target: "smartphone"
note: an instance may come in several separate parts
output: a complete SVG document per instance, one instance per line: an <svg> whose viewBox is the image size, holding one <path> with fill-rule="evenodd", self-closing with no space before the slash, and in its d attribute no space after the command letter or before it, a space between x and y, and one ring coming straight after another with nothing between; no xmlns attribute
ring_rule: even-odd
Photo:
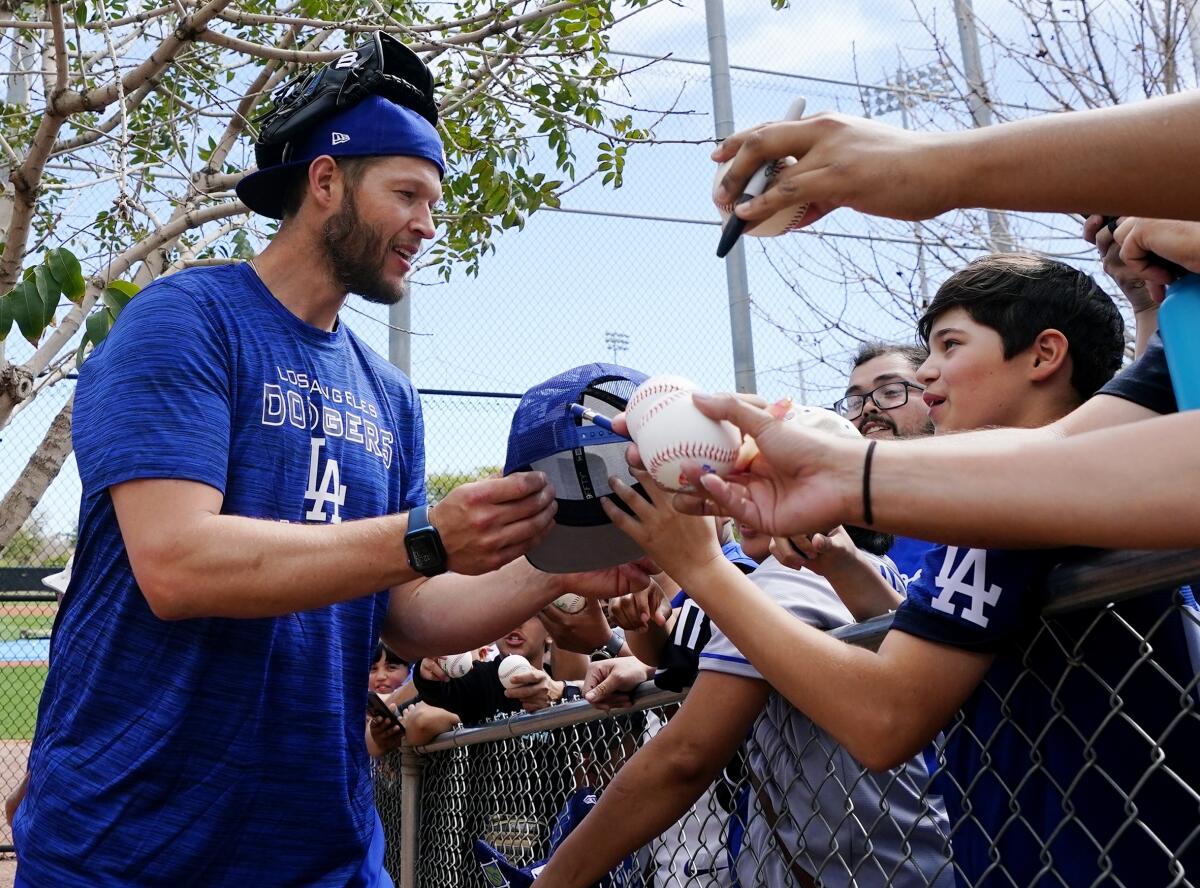
<svg viewBox="0 0 1200 888"><path fill-rule="evenodd" d="M380 716L386 719L392 724L396 726L402 726L397 714L384 701L379 695L369 690L367 698L367 708L370 714Z"/></svg>

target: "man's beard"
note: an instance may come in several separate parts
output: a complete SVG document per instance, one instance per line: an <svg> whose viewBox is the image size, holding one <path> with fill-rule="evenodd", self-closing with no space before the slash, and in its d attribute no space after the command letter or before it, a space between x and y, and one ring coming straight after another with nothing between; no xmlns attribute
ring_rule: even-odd
<svg viewBox="0 0 1200 888"><path fill-rule="evenodd" d="M384 266L391 248L380 235L368 227L359 223L357 209L353 191L348 191L342 207L336 215L326 220L322 228L322 239L331 270L337 283L347 292L357 293L369 302L392 306L408 295L409 287L407 279L393 281L384 277Z"/></svg>

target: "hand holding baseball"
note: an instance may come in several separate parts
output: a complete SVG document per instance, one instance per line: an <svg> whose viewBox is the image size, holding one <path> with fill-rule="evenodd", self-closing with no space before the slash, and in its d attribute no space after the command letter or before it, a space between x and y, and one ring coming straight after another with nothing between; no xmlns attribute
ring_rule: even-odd
<svg viewBox="0 0 1200 888"><path fill-rule="evenodd" d="M688 462L695 462L708 471L727 473L734 469L742 440L741 434L730 423L711 420L696 409L691 397L698 387L688 379L677 376L654 376L642 383L630 397L624 416L625 425L648 472L661 487L677 491L688 486L681 467Z"/></svg>
<svg viewBox="0 0 1200 888"><path fill-rule="evenodd" d="M838 524L862 520L861 503L862 479L866 442L815 431L795 422L784 422L778 417L731 394L694 397L698 408L710 418L728 420L754 439L759 452L745 471L726 480L714 473L706 473L694 464L684 468L696 490L675 495L674 504L681 511L696 515L723 514L775 536L790 536L823 531Z"/></svg>

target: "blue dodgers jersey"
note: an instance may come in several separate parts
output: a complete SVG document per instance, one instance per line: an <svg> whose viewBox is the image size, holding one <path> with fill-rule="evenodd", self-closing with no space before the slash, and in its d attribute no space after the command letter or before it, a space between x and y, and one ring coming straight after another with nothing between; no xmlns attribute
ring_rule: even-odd
<svg viewBox="0 0 1200 888"><path fill-rule="evenodd" d="M223 514L294 523L337 523L403 511L424 500L423 420L410 380L363 345L343 324L331 333L306 325L275 300L246 265L183 272L149 286L125 308L109 336L83 365L76 393L74 441L83 488L74 576L58 614L30 762L31 785L14 825L23 882L34 888L77 883L82 867L88 884L273 885L372 885L362 872L376 820L363 733L367 673L385 613L387 592L280 618L160 620L153 615L130 570L108 488L133 479L170 478L200 482L223 492Z"/></svg>
<svg viewBox="0 0 1200 888"><path fill-rule="evenodd" d="M946 727L933 787L944 796L950 816L955 862L968 885L1080 885L1105 883L1105 871L1125 885L1170 883L1173 850L1193 875L1200 870L1200 849L1187 842L1198 812L1191 786L1200 785L1200 720L1194 706L1180 708L1195 669L1188 654L1188 635L1200 621L1189 601L1170 591L1054 617L1041 617L1040 583L1063 552L981 550L939 546L930 552L920 576L896 614L892 628L939 643L998 654L984 681L963 706L961 718ZM1141 822L1131 825L1130 800Z"/></svg>

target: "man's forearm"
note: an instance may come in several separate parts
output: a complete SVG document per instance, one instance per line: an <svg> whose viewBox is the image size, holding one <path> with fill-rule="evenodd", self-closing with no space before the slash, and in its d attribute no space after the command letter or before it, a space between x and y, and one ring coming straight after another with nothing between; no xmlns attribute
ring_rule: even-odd
<svg viewBox="0 0 1200 888"><path fill-rule="evenodd" d="M138 584L158 615L168 619L211 617L260 618L307 610L367 595L411 580L418 575L409 567L403 545L408 515L396 515L332 525L301 525L210 513L198 518L187 535L160 541L153 557L139 559L131 550L131 561Z"/></svg>
<svg viewBox="0 0 1200 888"><path fill-rule="evenodd" d="M384 638L399 653L414 656L432 656L471 650L494 641L554 600L562 592L557 577L537 570L524 558L519 558L496 571L478 576L446 574L421 582L393 588Z"/></svg>
<svg viewBox="0 0 1200 888"><path fill-rule="evenodd" d="M1200 91L1194 90L1159 99L1070 114L1052 114L948 135L948 157L940 164L952 181L947 202L950 206L1158 217L1172 219L1195 219L1200 205L1200 184L1182 173L1181 160L1200 151Z"/></svg>
<svg viewBox="0 0 1200 888"><path fill-rule="evenodd" d="M991 434L959 437L951 448L934 439L878 448L870 477L875 528L953 544L979 547L1085 545L1107 548L1182 548L1200 546L1200 463L1193 445L1200 433L1200 413L1183 413L1092 431L1059 440L1031 440ZM850 521L862 519L861 509Z"/></svg>

